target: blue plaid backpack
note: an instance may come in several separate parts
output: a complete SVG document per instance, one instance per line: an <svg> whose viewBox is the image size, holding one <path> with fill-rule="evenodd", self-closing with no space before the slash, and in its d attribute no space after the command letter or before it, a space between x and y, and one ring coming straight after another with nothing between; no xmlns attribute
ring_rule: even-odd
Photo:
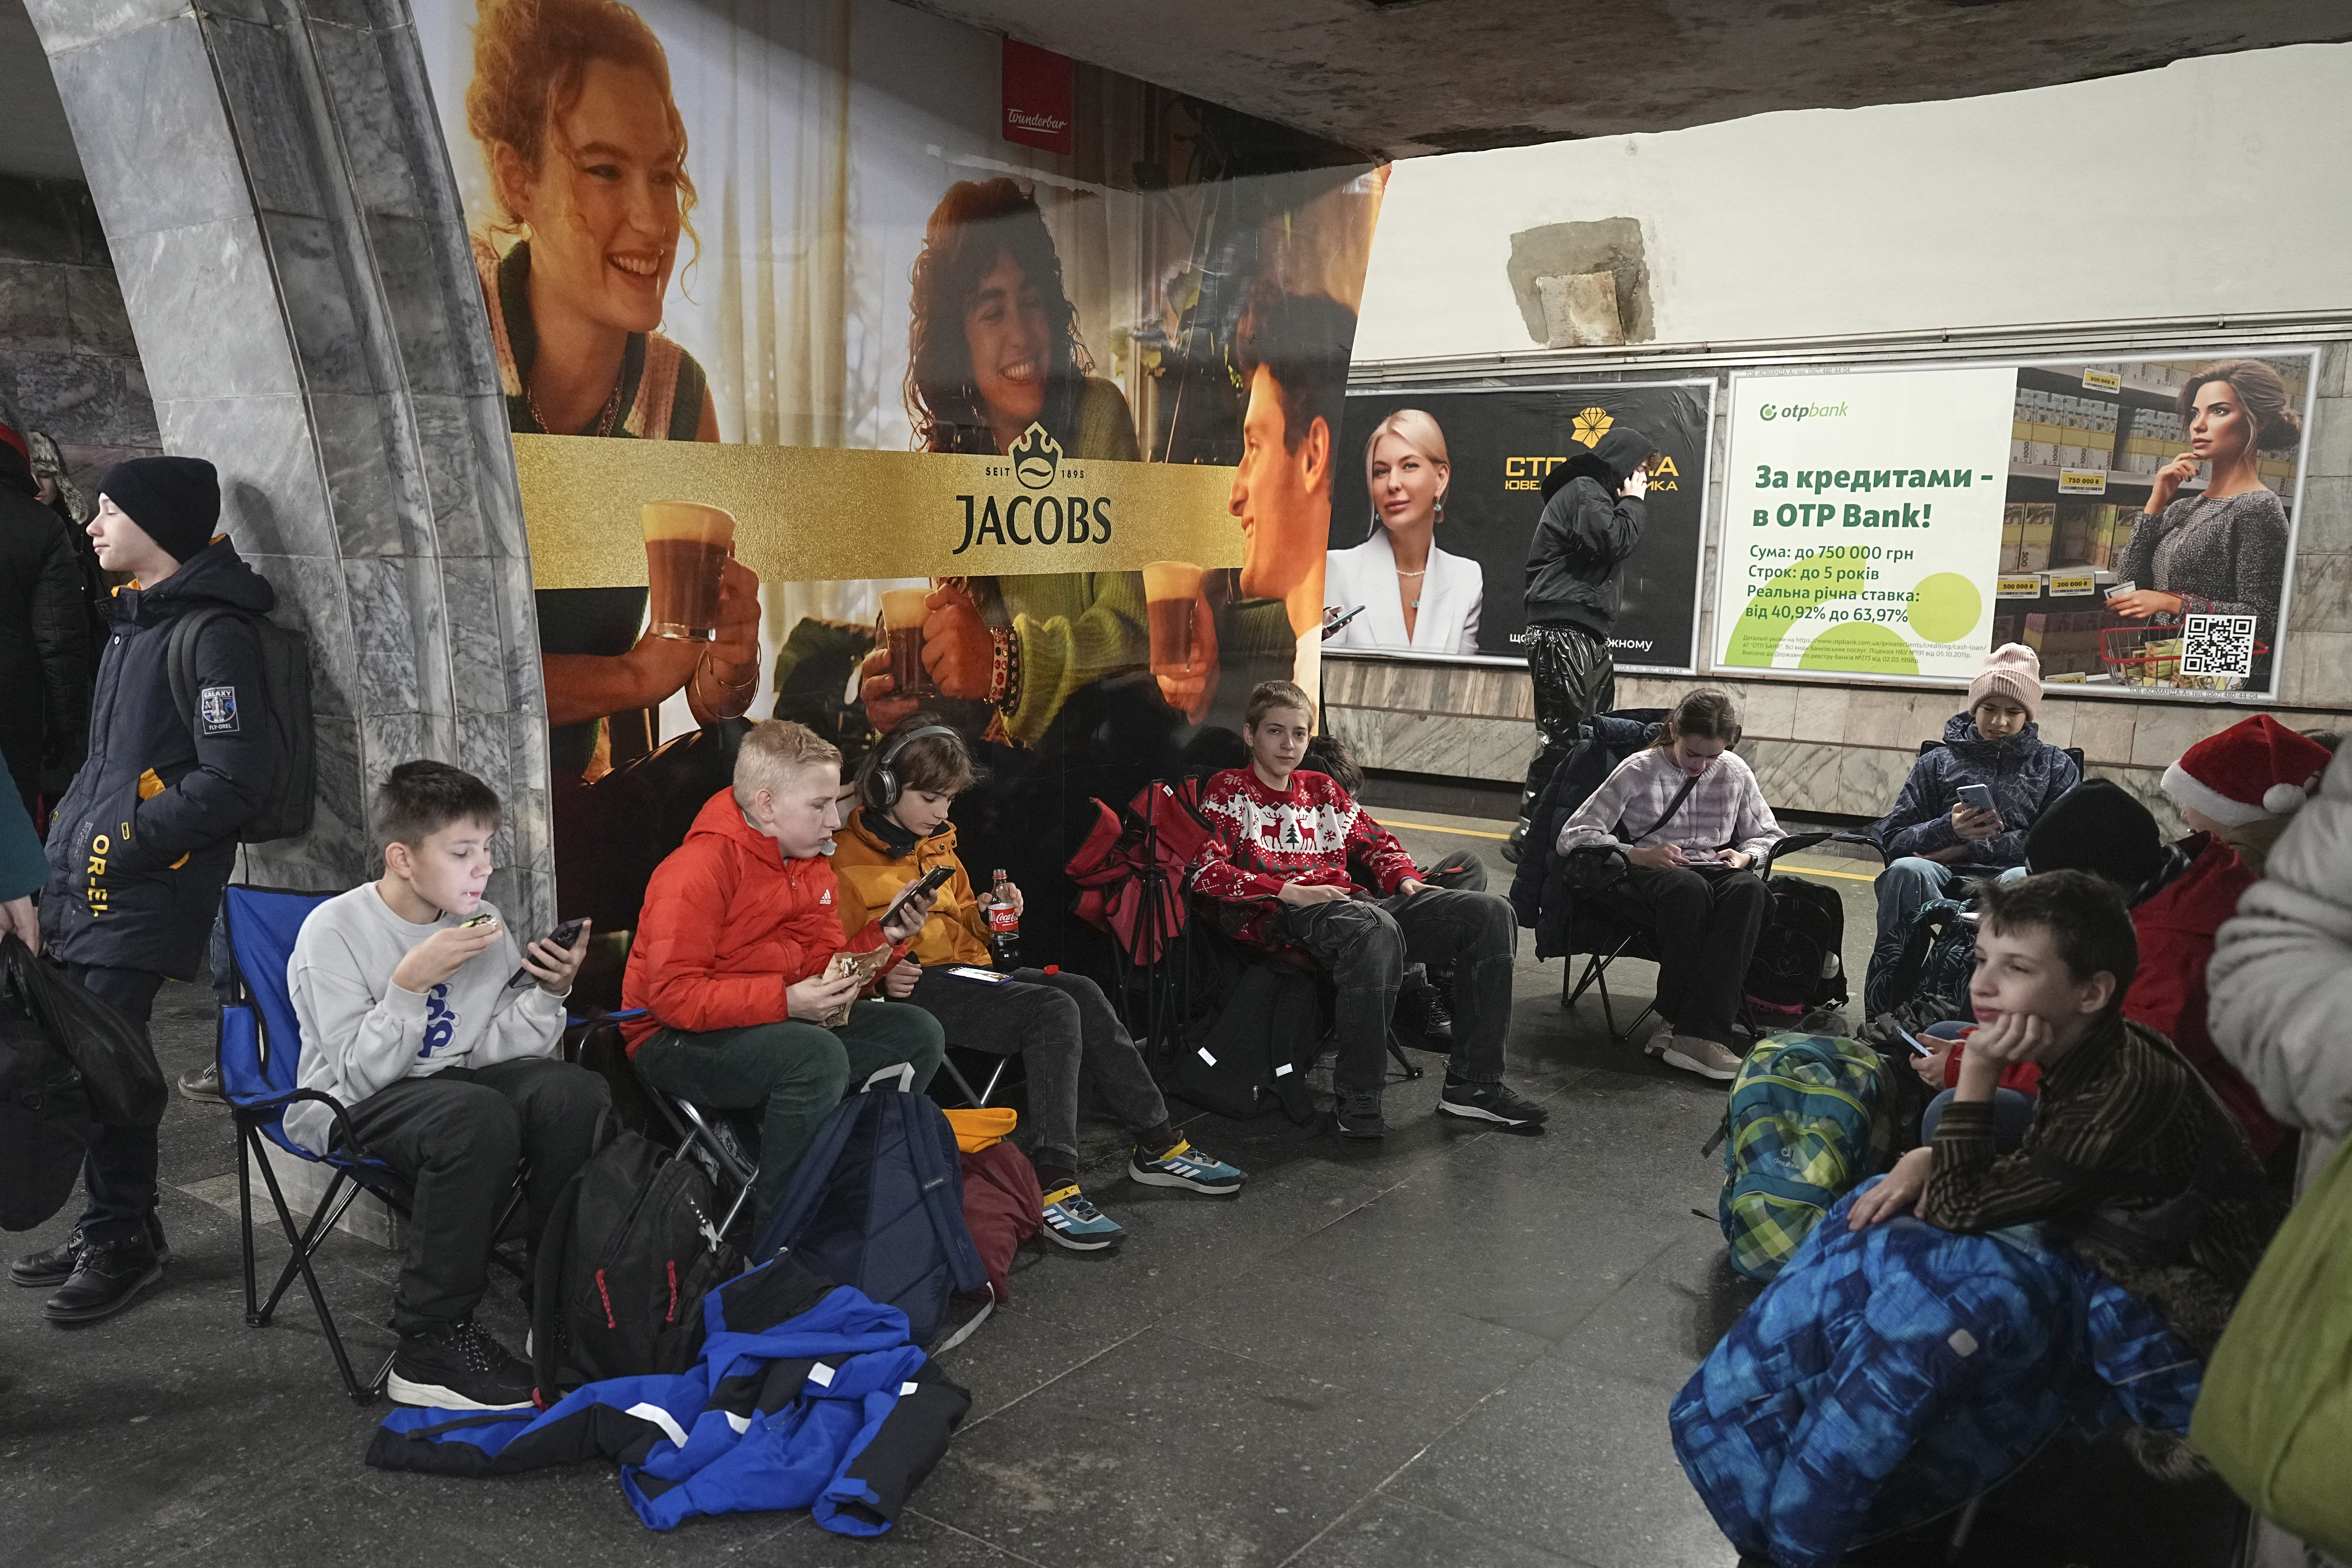
<svg viewBox="0 0 2352 1568"><path fill-rule="evenodd" d="M1839 1197L1885 1165L1893 1152L1895 1132L1889 1063L1876 1050L1841 1036L1781 1032L1755 1044L1732 1087L1726 1118L1725 1183L1719 1200L1719 1218L1735 1269L1755 1280L1771 1279Z"/></svg>

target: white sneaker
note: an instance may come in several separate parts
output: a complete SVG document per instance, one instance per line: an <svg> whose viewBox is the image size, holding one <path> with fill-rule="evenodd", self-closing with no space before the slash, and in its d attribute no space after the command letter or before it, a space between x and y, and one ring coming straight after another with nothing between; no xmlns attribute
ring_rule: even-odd
<svg viewBox="0 0 2352 1568"><path fill-rule="evenodd" d="M1661 1057L1667 1065L1721 1081L1728 1081L1736 1078L1743 1061L1741 1057L1721 1044L1701 1038L1675 1036L1662 1048Z"/></svg>
<svg viewBox="0 0 2352 1568"><path fill-rule="evenodd" d="M1673 1023L1662 1021L1660 1025L1646 1040L1643 1047L1645 1053L1652 1056L1659 1056L1674 1045L1675 1039Z"/></svg>

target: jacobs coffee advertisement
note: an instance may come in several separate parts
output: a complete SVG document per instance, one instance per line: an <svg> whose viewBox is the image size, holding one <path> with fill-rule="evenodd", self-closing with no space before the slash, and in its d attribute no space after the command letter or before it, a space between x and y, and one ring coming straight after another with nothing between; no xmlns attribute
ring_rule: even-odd
<svg viewBox="0 0 2352 1568"><path fill-rule="evenodd" d="M1350 395L1339 448L1324 587L1327 614L1349 619L1325 645L1330 651L1524 662L1526 560L1545 500L1543 481L1615 428L1637 431L1652 448L1643 532L1619 575L1622 600L1611 641L1615 663L1622 669L1679 673L1695 668L1713 383L1699 382L1469 390L1360 391Z"/></svg>
<svg viewBox="0 0 2352 1568"><path fill-rule="evenodd" d="M728 773L744 720L783 717L817 728L855 761L878 731L921 710L970 739L986 776L955 808L962 857L980 877L1001 866L1029 890L1024 957L1053 963L1072 941L1060 870L1098 798L1122 804L1152 776L1238 757L1241 704L1258 679L1291 677L1315 689L1334 450L1380 175L1299 135L1031 49L1012 62L999 36L871 0L764 7L754 28L698 0L416 0L414 9L469 226L522 482L551 729L559 905L611 931L633 926L647 876Z"/></svg>
<svg viewBox="0 0 2352 1568"><path fill-rule="evenodd" d="M2164 358L1734 376L1714 657L1720 667L1966 682L1989 647L2017 641L2038 650L2044 681L2090 691L2268 694L2276 688L2315 353L2267 348Z"/></svg>

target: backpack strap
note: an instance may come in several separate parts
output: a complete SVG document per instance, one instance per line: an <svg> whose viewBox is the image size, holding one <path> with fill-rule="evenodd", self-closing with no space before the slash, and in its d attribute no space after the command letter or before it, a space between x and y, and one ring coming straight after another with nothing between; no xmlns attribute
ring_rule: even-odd
<svg viewBox="0 0 2352 1568"><path fill-rule="evenodd" d="M959 1294L990 1288L985 1268L979 1257L961 1210L961 1165L952 1126L940 1109L926 1098L911 1096L898 1102L908 1118L907 1143L919 1184L924 1203Z"/></svg>
<svg viewBox="0 0 2352 1568"><path fill-rule="evenodd" d="M166 665L174 704L194 732L196 722L198 698L197 648L203 631L217 619L237 616L237 612L219 605L194 608L175 619L168 635Z"/></svg>
<svg viewBox="0 0 2352 1568"><path fill-rule="evenodd" d="M801 1159L780 1206L758 1233L746 1262L755 1266L791 1250L827 1192L845 1150L866 1110L883 1103L878 1098L860 1094L845 1097L823 1123Z"/></svg>

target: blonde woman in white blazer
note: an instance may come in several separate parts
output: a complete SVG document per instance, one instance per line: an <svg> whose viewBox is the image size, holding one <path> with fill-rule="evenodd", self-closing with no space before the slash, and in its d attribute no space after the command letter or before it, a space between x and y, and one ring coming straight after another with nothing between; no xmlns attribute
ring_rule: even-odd
<svg viewBox="0 0 2352 1568"><path fill-rule="evenodd" d="M1475 654L1483 597L1483 574L1477 562L1435 549L1433 534L1442 520L1450 468L1443 430L1430 415L1416 408L1394 412L1373 431L1366 447L1367 481L1374 513L1369 538L1352 549L1328 552L1324 599L1341 615L1362 605L1364 611L1327 642L1326 647Z"/></svg>

